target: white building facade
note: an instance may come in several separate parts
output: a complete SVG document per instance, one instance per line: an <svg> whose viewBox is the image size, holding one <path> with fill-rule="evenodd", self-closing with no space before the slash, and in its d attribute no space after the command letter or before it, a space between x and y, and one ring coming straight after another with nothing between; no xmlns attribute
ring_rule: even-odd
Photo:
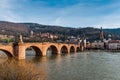
<svg viewBox="0 0 120 80"><path fill-rule="evenodd" d="M108 49L111 50L120 50L120 41L118 40L112 40L108 42Z"/></svg>

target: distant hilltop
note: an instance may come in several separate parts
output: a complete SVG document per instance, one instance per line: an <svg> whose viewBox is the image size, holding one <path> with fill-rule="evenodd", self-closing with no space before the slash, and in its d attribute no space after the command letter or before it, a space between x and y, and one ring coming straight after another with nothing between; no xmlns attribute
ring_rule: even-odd
<svg viewBox="0 0 120 80"><path fill-rule="evenodd" d="M100 28L87 27L85 28L75 28L67 27L57 26L49 25L45 25L34 23L17 23L4 21L0 21L0 34L9 35L14 35L12 36L16 35L23 34L23 36L28 36L32 30L34 33L35 34L42 33L46 33L57 34L67 36L73 36L86 37L86 39L93 40L97 39L99 38ZM103 29L104 33L104 35L107 39L108 37L109 34L112 35L113 40L114 39L120 39L120 28L116 29Z"/></svg>

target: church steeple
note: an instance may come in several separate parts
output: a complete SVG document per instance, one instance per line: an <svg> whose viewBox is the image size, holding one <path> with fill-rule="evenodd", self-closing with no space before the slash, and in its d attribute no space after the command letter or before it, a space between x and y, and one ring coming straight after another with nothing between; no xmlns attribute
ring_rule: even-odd
<svg viewBox="0 0 120 80"><path fill-rule="evenodd" d="M104 37L104 35L102 27L101 26L100 35L100 40L103 41Z"/></svg>

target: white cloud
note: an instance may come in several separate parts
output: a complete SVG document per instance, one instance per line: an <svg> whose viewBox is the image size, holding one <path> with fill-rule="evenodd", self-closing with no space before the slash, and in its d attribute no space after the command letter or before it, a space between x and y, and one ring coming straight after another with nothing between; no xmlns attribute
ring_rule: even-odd
<svg viewBox="0 0 120 80"><path fill-rule="evenodd" d="M0 10L2 8L3 9L7 9L11 7L10 2L10 0L0 0Z"/></svg>
<svg viewBox="0 0 120 80"><path fill-rule="evenodd" d="M56 25L60 25L64 22L62 22L62 17L58 17L55 19L56 20L51 23L52 24Z"/></svg>
<svg viewBox="0 0 120 80"><path fill-rule="evenodd" d="M103 26L103 28L109 27L108 28L116 27L120 27L120 22L119 24L120 19L120 15L119 17L120 12L119 7L120 7L119 3L120 5L119 1L104 5L100 6L92 5L94 4L82 3L78 3L71 6L69 6L62 8L52 7L47 7L40 5L38 7L38 4L34 6L34 7L30 5L29 0L19 0L21 1L15 0L0 0L0 19L2 20L18 22L29 22L27 21L34 22L39 22L41 24L49 24L54 25L67 26L78 27L82 26L84 27L91 26L96 27ZM26 5L22 3L26 3L28 5ZM19 6L20 10L18 9L18 8ZM17 9L19 10L15 11Z"/></svg>
<svg viewBox="0 0 120 80"><path fill-rule="evenodd" d="M120 4L119 2L115 2L102 6L93 6L88 4L88 7L86 3L82 4L79 4L79 3L70 7L63 8L63 9L58 12L59 16L62 16L63 19L62 20L58 18L55 20L58 24L58 21L60 25L67 26L79 26L77 27L81 26L88 27L86 26L96 27L103 26L103 28L113 28L113 27L115 28L120 27L120 22L119 24L120 19L120 15L119 17L120 12L119 7L120 7L119 3Z"/></svg>
<svg viewBox="0 0 120 80"><path fill-rule="evenodd" d="M16 21L20 20L20 16L19 16L12 11L13 8L14 10L14 1L16 0L0 0L0 14L1 12L0 16L1 20L10 21Z"/></svg>

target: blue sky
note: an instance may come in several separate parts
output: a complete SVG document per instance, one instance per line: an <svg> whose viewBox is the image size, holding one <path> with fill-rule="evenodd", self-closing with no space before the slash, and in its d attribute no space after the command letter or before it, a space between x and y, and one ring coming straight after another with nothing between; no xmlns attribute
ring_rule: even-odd
<svg viewBox="0 0 120 80"><path fill-rule="evenodd" d="M120 28L120 0L0 0L0 20L3 21L20 22L31 22L49 25L58 25L68 27L96 27L100 28L101 26L104 28Z"/></svg>

